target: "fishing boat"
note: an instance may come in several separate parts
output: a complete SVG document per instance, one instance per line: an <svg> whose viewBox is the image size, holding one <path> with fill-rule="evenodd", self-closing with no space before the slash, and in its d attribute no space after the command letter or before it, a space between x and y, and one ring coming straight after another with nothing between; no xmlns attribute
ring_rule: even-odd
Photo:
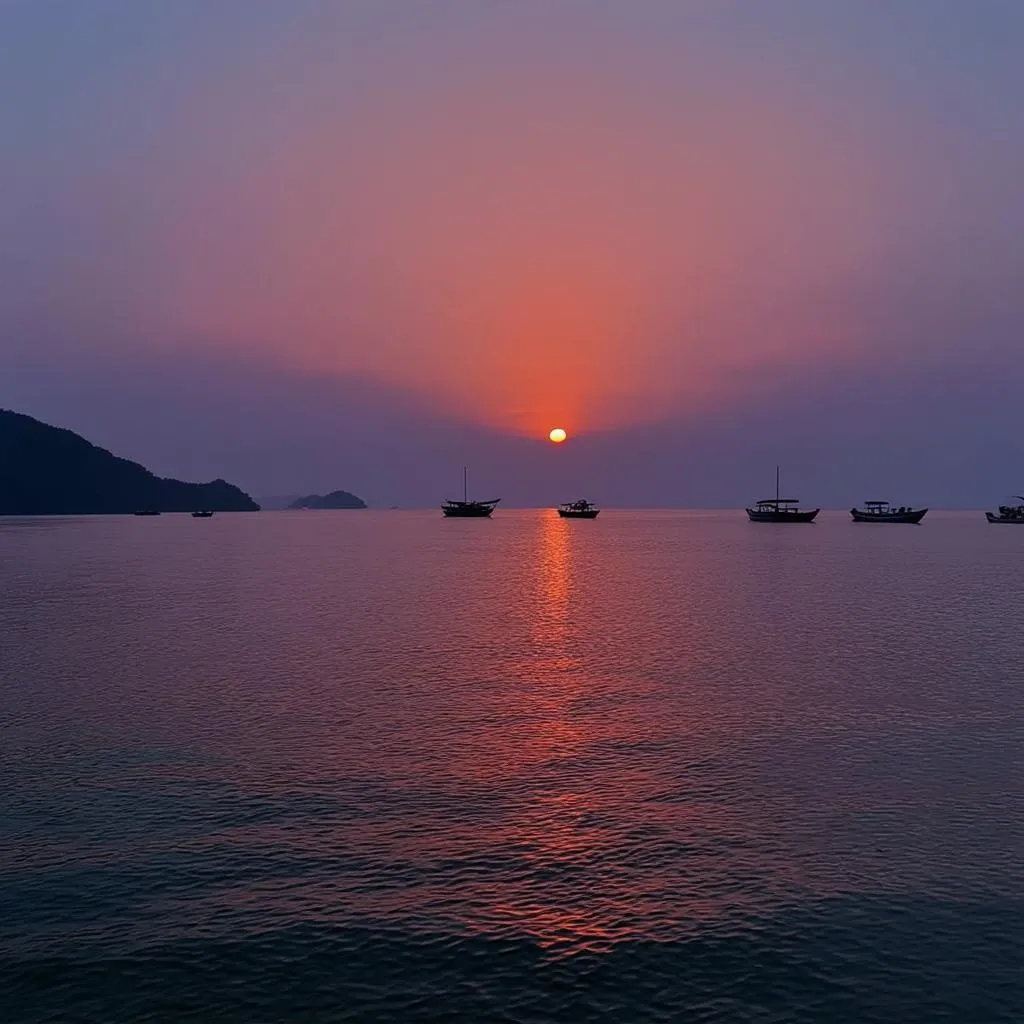
<svg viewBox="0 0 1024 1024"><path fill-rule="evenodd" d="M467 471L464 466L464 496L462 500L447 499L443 504L441 509L444 516L451 518L483 518L490 517L500 498L483 501L468 499Z"/></svg>
<svg viewBox="0 0 1024 1024"><path fill-rule="evenodd" d="M1006 505L998 507L998 513L986 512L986 518L989 523L1014 523L1024 525L1024 496L1016 495L1013 497L1022 504L1011 506Z"/></svg>
<svg viewBox="0 0 1024 1024"><path fill-rule="evenodd" d="M194 518L210 518L214 515L213 511L209 510L198 510L192 512L191 515Z"/></svg>
<svg viewBox="0 0 1024 1024"><path fill-rule="evenodd" d="M927 508L917 509L905 506L893 507L887 501L866 501L863 509L854 507L849 510L854 522L889 523L899 523L916 524L921 522L928 510Z"/></svg>
<svg viewBox="0 0 1024 1024"><path fill-rule="evenodd" d="M595 519L598 515L600 510L597 506L585 499L580 499L576 501L563 503L557 509L559 516L563 518L582 519Z"/></svg>
<svg viewBox="0 0 1024 1024"><path fill-rule="evenodd" d="M799 509L799 499L782 499L779 495L779 469L777 465L776 478L776 498L764 499L757 501L753 508L747 506L746 511L750 520L754 522L777 523L812 523L821 509L803 510Z"/></svg>

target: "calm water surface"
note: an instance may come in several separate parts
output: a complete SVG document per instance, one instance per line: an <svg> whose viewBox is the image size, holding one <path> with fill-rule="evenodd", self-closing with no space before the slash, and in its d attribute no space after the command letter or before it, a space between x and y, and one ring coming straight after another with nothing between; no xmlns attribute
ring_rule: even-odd
<svg viewBox="0 0 1024 1024"><path fill-rule="evenodd" d="M932 513L921 527L854 525L838 512L811 526L751 525L734 512L605 512L597 522L563 522L549 512L499 511L493 521L446 521L435 512L295 513L0 521L0 1021L274 1021L987 1022L1024 1020L1024 852L1021 744L1024 715L1024 529L989 527L978 513Z"/></svg>

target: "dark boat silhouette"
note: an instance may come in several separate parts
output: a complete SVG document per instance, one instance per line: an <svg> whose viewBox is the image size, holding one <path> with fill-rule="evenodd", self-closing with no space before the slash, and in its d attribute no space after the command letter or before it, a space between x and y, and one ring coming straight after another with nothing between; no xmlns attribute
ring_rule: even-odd
<svg viewBox="0 0 1024 1024"><path fill-rule="evenodd" d="M564 518L583 519L596 519L600 511L598 507L585 499L580 499L573 502L566 502L559 506L557 510L560 517Z"/></svg>
<svg viewBox="0 0 1024 1024"><path fill-rule="evenodd" d="M464 496L462 500L447 499L443 504L441 509L444 516L451 518L486 518L491 516L500 498L484 501L468 499L467 470L464 466Z"/></svg>
<svg viewBox="0 0 1024 1024"><path fill-rule="evenodd" d="M214 512L210 510L198 510L192 512L191 515L194 518L210 518L214 516Z"/></svg>
<svg viewBox="0 0 1024 1024"><path fill-rule="evenodd" d="M850 512L854 522L916 524L921 522L928 510L927 508L917 509L904 506L893 508L887 501L866 501L864 509L851 508Z"/></svg>
<svg viewBox="0 0 1024 1024"><path fill-rule="evenodd" d="M1018 495L1012 496L1022 503L1015 506L999 506L997 513L985 512L986 518L989 523L1007 523L1024 524L1024 496Z"/></svg>
<svg viewBox="0 0 1024 1024"><path fill-rule="evenodd" d="M747 506L746 511L750 520L754 522L775 523L812 523L821 509L801 510L797 507L800 499L779 498L779 469L777 465L776 478L776 498L758 500L753 508Z"/></svg>

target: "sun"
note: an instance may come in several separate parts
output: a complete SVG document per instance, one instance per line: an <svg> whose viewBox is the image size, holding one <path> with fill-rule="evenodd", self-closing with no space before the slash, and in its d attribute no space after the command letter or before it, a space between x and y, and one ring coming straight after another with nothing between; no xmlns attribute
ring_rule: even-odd
<svg viewBox="0 0 1024 1024"><path fill-rule="evenodd" d="M550 431L548 436L550 441L557 444L564 442L567 438L567 433L563 428L557 427Z"/></svg>

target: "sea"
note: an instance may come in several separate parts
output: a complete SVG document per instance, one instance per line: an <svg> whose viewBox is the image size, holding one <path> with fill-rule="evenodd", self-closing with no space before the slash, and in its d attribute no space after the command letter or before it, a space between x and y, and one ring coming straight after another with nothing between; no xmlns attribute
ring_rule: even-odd
<svg viewBox="0 0 1024 1024"><path fill-rule="evenodd" d="M814 525L749 524L742 511L604 511L596 521L562 521L551 510L497 510L492 520L444 520L437 510L49 518L0 520L0 1019L4 1024L168 1022L509 1022L1006 1023L1024 1021L1024 529L988 525L980 512L930 512L921 526L853 524L845 511L824 511Z"/></svg>

